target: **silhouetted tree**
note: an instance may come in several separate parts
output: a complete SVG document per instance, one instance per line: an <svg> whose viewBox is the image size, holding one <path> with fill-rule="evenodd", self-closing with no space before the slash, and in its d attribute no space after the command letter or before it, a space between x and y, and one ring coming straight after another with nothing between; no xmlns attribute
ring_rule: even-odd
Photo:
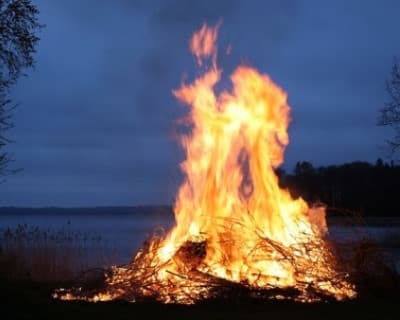
<svg viewBox="0 0 400 320"><path fill-rule="evenodd" d="M384 165L384 163L382 159L380 158L378 158L375 164L376 167L378 168L382 168Z"/></svg>
<svg viewBox="0 0 400 320"><path fill-rule="evenodd" d="M400 62L398 58L394 58L393 64L389 79L387 80L386 85L387 91L389 95L389 99L380 110L378 121L378 125L386 126L390 126L394 129L395 133L393 138L387 141L391 148L392 152L398 151L400 146Z"/></svg>
<svg viewBox="0 0 400 320"><path fill-rule="evenodd" d="M32 4L30 0L0 0L0 176L3 176L13 171L8 169L9 163L13 160L12 157L4 148L11 141L5 136L5 132L13 126L11 115L11 111L14 107L9 96L9 90L16 82L18 78L22 75L23 70L34 66L35 62L33 55L35 52L35 46L39 40L37 33L42 26L38 21L38 16L39 12L36 6Z"/></svg>
<svg viewBox="0 0 400 320"><path fill-rule="evenodd" d="M293 174L286 174L283 178L279 176L282 187L288 188L294 197L300 196L311 204L315 202L321 201L328 206L328 210L332 213L343 211L351 211L358 214L367 215L377 215L388 216L399 215L400 211L400 201L398 201L398 190L400 190L400 166L393 163L391 165L384 163L382 159L377 159L375 165L365 162L359 161L337 165L314 167L310 162L298 162L294 169Z"/></svg>
<svg viewBox="0 0 400 320"><path fill-rule="evenodd" d="M310 162L306 161L300 161L296 163L295 168L294 170L296 175L308 175L313 174L315 170L313 166Z"/></svg>

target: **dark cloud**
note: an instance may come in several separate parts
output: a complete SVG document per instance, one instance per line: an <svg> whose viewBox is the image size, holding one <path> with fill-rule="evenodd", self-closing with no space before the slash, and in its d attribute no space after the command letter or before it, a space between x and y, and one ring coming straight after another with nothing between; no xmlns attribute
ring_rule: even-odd
<svg viewBox="0 0 400 320"><path fill-rule="evenodd" d="M193 28L194 25L199 25L205 22L212 24L216 24L221 19L223 19L235 12L237 8L237 1L233 0L227 0L215 1L211 0L199 1L171 0L167 1L162 1L162 6L156 9L151 17L151 19L159 28L168 32L187 33L189 28Z"/></svg>
<svg viewBox="0 0 400 320"><path fill-rule="evenodd" d="M45 24L38 50L36 70L19 81L13 92L14 98L20 105L15 112L15 129L9 133L18 142L11 147L17 159L16 166L25 170L0 186L3 196L0 205L129 205L151 203L171 203L181 180L178 164L183 156L175 138L176 120L188 110L175 101L171 90L179 86L184 75L191 79L195 73L194 60L188 51L189 36L204 22L214 24L221 20L219 61L227 77L240 60L250 64L269 75L288 92L293 119L290 129L291 143L288 148L285 166L290 170L298 160L308 160L316 164L325 164L359 160L373 161L383 154L379 148L387 132L375 126L377 110L385 99L384 81L389 71L393 55L400 52L400 44L395 41L400 24L397 15L400 5L397 1L363 1L361 6L358 2L338 1L329 3L317 1L250 1L124 0L50 1L36 0L41 12L41 21ZM233 49L229 57L224 52L230 43Z"/></svg>
<svg viewBox="0 0 400 320"><path fill-rule="evenodd" d="M188 51L188 45L191 34L205 22L212 26L222 22L221 35L221 40L218 45L222 48L220 61L223 68L231 69L240 59L240 49L236 53L234 58L228 57L223 53L225 48L232 42L239 40L238 37L229 37L228 42L224 38L224 34L241 35L244 39L249 38L247 33L260 35L265 43L278 43L284 39L290 20L297 13L295 1L266 1L254 1L249 5L245 5L241 2L229 0L213 1L214 0L199 1L169 0L167 1L151 2L145 10L149 16L148 20L151 39L151 47L139 61L138 67L141 72L141 82L137 88L137 94L135 102L138 111L142 112L143 118L155 120L156 124L164 128L171 124L171 119L181 118L186 109L172 108L176 103L171 94L171 90L179 85L184 73L194 74L193 60ZM260 52L258 41L253 43L254 48L253 52ZM161 119L154 119L161 116Z"/></svg>

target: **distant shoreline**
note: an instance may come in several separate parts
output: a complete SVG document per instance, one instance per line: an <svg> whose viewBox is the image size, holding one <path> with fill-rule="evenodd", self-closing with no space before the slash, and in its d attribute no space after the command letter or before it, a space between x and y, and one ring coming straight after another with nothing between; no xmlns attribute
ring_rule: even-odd
<svg viewBox="0 0 400 320"><path fill-rule="evenodd" d="M115 216L122 215L156 215L169 216L173 217L173 207L170 205L143 205L139 206L117 206L95 207L73 207L69 208L63 207L41 207L37 208L25 207L16 207L10 206L0 207L0 216L21 215L51 215L55 216L72 215L95 215L99 216L104 215L111 215ZM392 216L344 216L328 213L327 218L328 224L332 225L351 226L358 226L362 225L371 226L391 226L395 227L400 226L400 217Z"/></svg>
<svg viewBox="0 0 400 320"><path fill-rule="evenodd" d="M63 207L40 207L36 208L28 207L16 207L10 206L0 207L0 215L49 215L113 215L126 215L137 214L141 215L156 214L160 214L164 215L169 214L173 214L172 206L168 205L156 205L152 206L148 205L149 206L117 206L95 207L73 207L69 208Z"/></svg>

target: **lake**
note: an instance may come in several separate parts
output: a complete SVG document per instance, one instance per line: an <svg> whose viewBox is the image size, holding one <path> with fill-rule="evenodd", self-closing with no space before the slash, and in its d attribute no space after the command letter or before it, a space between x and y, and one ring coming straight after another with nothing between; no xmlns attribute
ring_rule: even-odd
<svg viewBox="0 0 400 320"><path fill-rule="evenodd" d="M162 228L168 230L173 226L174 222L173 217L170 210L159 210L155 209L147 212L139 212L136 208L134 213L113 214L103 210L100 214L93 213L92 209L90 214L77 213L65 208L60 214L59 210L55 209L56 213L52 214L47 212L26 210L28 212L21 211L8 213L4 210L0 211L0 231L4 232L8 228L14 229L19 225L26 225L29 227L39 227L40 230L47 230L50 232L56 232L61 231L68 234L76 234L87 239L101 239L101 241L92 241L91 243L99 243L102 250L113 252L112 264L123 264L128 262L146 239L152 234L154 230ZM400 242L400 225L391 226L385 225L373 226L351 227L336 224L329 227L330 235L334 238L344 240L366 237L376 240L378 242L384 241L388 235L395 235ZM397 246L390 245L389 251L395 255L397 260L400 261L400 251L397 242ZM110 208L110 212L115 211ZM102 252L102 254L107 254L107 252Z"/></svg>

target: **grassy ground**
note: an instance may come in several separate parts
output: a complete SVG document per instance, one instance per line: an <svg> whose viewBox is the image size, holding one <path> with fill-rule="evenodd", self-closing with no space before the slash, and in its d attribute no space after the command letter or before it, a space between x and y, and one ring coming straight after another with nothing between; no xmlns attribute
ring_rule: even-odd
<svg viewBox="0 0 400 320"><path fill-rule="evenodd" d="M109 248L107 243L98 236L89 236L78 232L74 232L64 228L57 230L42 229L36 226L30 226L22 224L12 228L0 229L0 276L7 279L30 280L45 283L57 281L66 281L75 279L79 273L91 268L109 266L115 263L114 250Z"/></svg>
<svg viewBox="0 0 400 320"><path fill-rule="evenodd" d="M294 319L333 319L338 320L350 318L373 319L399 319L398 305L400 301L398 276L394 278L381 264L370 264L372 256L375 261L382 262L380 251L373 252L374 246L360 244L358 263L365 273L366 280L361 282L369 287L363 288L368 294L361 299L342 303L329 303L307 304L284 302L253 303L240 301L231 301L209 302L194 306L165 305L153 303L132 304L120 301L103 303L67 302L53 300L50 293L56 288L71 286L75 270L70 262L80 262L78 269L86 268L87 264L82 264L81 259L87 256L88 242L69 234L58 233L54 236L46 234L39 230L19 229L9 231L3 239L3 248L0 252L0 319L86 319L162 319L275 319L279 320ZM66 268L60 268L60 261Z"/></svg>
<svg viewBox="0 0 400 320"><path fill-rule="evenodd" d="M363 319L398 319L398 299L381 299L377 298L368 300L338 303L306 304L279 302L260 304L239 302L227 304L223 302L191 306L164 305L158 304L131 304L124 302L92 303L55 301L50 298L50 293L55 284L50 285L38 284L31 282L6 282L2 281L0 289L1 309L1 319L86 319L108 319L112 320L121 319L253 319L277 319L281 320L290 319L332 319L339 320L344 318Z"/></svg>

